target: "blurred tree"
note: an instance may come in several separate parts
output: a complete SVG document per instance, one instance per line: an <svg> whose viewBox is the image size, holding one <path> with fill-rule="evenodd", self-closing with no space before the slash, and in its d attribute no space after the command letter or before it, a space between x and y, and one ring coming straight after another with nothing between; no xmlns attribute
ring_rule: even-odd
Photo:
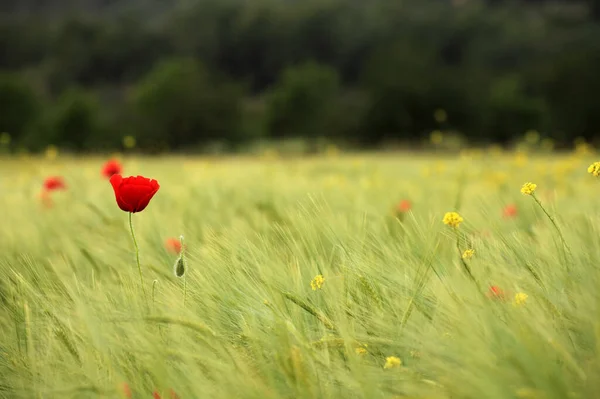
<svg viewBox="0 0 600 399"><path fill-rule="evenodd" d="M40 102L34 90L19 76L15 74L4 73L0 75L0 133L7 132L17 141L34 126L39 119L42 111Z"/></svg>
<svg viewBox="0 0 600 399"><path fill-rule="evenodd" d="M48 56L49 34L47 27L41 21L33 20L28 23L10 18L0 17L0 68L13 70L42 62Z"/></svg>
<svg viewBox="0 0 600 399"><path fill-rule="evenodd" d="M240 88L233 84L220 82L208 73L202 65L191 58L166 60L158 64L134 89L132 102L139 145L146 147L180 149L196 144L204 144L210 141L232 141L239 138L243 94Z"/></svg>
<svg viewBox="0 0 600 399"><path fill-rule="evenodd" d="M595 104L597 38L600 34L600 0L559 1L529 0L492 1L390 0L297 0L190 0L179 2L156 0L27 0L0 5L0 69L16 72L48 100L47 116L59 111L51 104L71 86L93 94L113 92L119 95L100 96L93 100L102 127L77 146L116 145L123 130L140 137L139 144L179 148L225 138L232 142L247 137L263 137L266 130L272 137L334 135L377 145L386 139L417 139L436 127L462 131L472 140L507 140L533 125L560 133L566 142L579 133L591 137L598 113ZM38 149L54 138L53 118L35 120L22 129ZM305 72L289 73L312 61L329 69L328 73ZM449 118L441 125L431 116L438 107L445 110ZM125 105L123 94L133 83L138 97Z"/></svg>
<svg viewBox="0 0 600 399"><path fill-rule="evenodd" d="M544 124L545 104L541 99L528 95L524 92L522 84L518 76L507 76L496 79L491 86L488 101L483 108L483 125L481 130L487 140L503 143L507 143L512 138L522 134L528 130L543 130Z"/></svg>
<svg viewBox="0 0 600 399"><path fill-rule="evenodd" d="M432 116L435 109L445 107L441 104L434 104L431 100L431 93L437 89L433 85L434 69L437 62L435 51L424 42L418 43L416 39L406 37L389 44L381 45L372 55L365 70L363 85L371 100L370 107L366 115L363 142L373 144L385 139L395 139L412 137L435 127Z"/></svg>
<svg viewBox="0 0 600 399"><path fill-rule="evenodd" d="M587 46L574 47L560 53L559 57L549 65L543 88L549 104L549 113L554 129L568 134L572 137L582 136L588 139L596 138L600 127L600 104L597 99L600 88L600 81L597 67L600 63L600 43L591 39Z"/></svg>
<svg viewBox="0 0 600 399"><path fill-rule="evenodd" d="M313 138L321 136L330 136L335 134L334 116L338 102L339 90L339 79L335 69L312 62L309 62L295 67L291 67L285 70L276 84L270 91L267 102L268 116L268 128L271 136L279 138L286 137L304 137Z"/></svg>
<svg viewBox="0 0 600 399"><path fill-rule="evenodd" d="M124 17L109 23L101 23L95 20L73 19L66 20L60 27L53 42L53 48L50 72L50 87L56 91L60 91L74 82L86 86L111 83L124 83L138 78L149 70L154 62L170 53L170 48L167 40L153 32L143 26L141 21L128 17Z"/></svg>
<svg viewBox="0 0 600 399"><path fill-rule="evenodd" d="M51 111L52 113L48 116L51 130L51 138L50 143L75 150L83 150L88 148L89 140L99 133L100 128L99 117L100 109L95 97L92 93L82 91L78 89L71 89L64 92L59 98L56 105Z"/></svg>

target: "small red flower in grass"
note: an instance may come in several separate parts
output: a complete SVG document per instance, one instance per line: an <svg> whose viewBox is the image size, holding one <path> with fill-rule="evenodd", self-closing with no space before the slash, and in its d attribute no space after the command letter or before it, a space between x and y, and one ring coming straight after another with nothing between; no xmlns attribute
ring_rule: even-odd
<svg viewBox="0 0 600 399"><path fill-rule="evenodd" d="M122 391L126 398L131 399L132 397L132 392L130 387L128 383L124 382L122 385Z"/></svg>
<svg viewBox="0 0 600 399"><path fill-rule="evenodd" d="M508 204L503 210L503 216L506 218L513 218L517 216L518 215L518 211L516 205L512 204Z"/></svg>
<svg viewBox="0 0 600 399"><path fill-rule="evenodd" d="M180 240L175 238L168 238L165 242L165 246L167 250L175 254L179 254L181 252L182 246Z"/></svg>
<svg viewBox="0 0 600 399"><path fill-rule="evenodd" d="M405 199L401 201L400 202L397 206L397 211L401 213L405 213L410 211L412 207L412 205L410 201Z"/></svg>
<svg viewBox="0 0 600 399"><path fill-rule="evenodd" d="M120 163L116 160L108 160L104 165L102 169L102 175L107 178L109 178L116 174L121 174L122 172L122 167Z"/></svg>
<svg viewBox="0 0 600 399"><path fill-rule="evenodd" d="M154 391L152 397L153 395L153 399L161 399L161 395L156 391Z"/></svg>
<svg viewBox="0 0 600 399"><path fill-rule="evenodd" d="M44 182L44 189L48 191L60 190L61 189L66 189L66 185L63 178L58 176L54 176L52 177L48 177Z"/></svg>
<svg viewBox="0 0 600 399"><path fill-rule="evenodd" d="M156 180L140 176L123 178L120 174L115 174L110 179L115 195L117 203L120 209L126 212L134 213L143 211L147 206L152 198L161 187Z"/></svg>
<svg viewBox="0 0 600 399"><path fill-rule="evenodd" d="M489 293L488 291L488 296L493 299L497 299L502 300L505 298L505 295L503 290L497 286L490 286Z"/></svg>

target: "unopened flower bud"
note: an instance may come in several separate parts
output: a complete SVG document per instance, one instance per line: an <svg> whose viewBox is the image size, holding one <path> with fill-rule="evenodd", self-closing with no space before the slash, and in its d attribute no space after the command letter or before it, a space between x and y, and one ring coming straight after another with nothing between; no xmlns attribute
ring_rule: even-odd
<svg viewBox="0 0 600 399"><path fill-rule="evenodd" d="M174 266L174 270L175 276L180 278L184 276L186 269L185 261L184 260L183 256L179 256L176 261Z"/></svg>

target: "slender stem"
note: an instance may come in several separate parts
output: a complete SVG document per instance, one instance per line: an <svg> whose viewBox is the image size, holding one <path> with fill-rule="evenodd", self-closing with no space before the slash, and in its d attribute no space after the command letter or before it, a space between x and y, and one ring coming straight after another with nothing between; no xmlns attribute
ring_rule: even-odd
<svg viewBox="0 0 600 399"><path fill-rule="evenodd" d="M159 281L155 279L154 281L153 279L152 290L152 305L154 309L155 301L155 296L156 286L158 282Z"/></svg>
<svg viewBox="0 0 600 399"><path fill-rule="evenodd" d="M143 279L142 271L139 258L139 250L132 223L132 214L130 211L129 216L129 224L132 237L135 249L137 266L138 268L142 290L144 298L145 299L146 298L146 294Z"/></svg>
<svg viewBox="0 0 600 399"><path fill-rule="evenodd" d="M532 196L535 201L545 214L551 222L558 233L560 239L564 247L569 254L569 256L573 256L572 255L570 248L567 243L559 227L554 218L550 215L537 197L532 192Z"/></svg>
<svg viewBox="0 0 600 399"><path fill-rule="evenodd" d="M183 280L184 285L183 290L183 304L185 307L186 301L186 296L187 286L187 282L186 275L184 275Z"/></svg>

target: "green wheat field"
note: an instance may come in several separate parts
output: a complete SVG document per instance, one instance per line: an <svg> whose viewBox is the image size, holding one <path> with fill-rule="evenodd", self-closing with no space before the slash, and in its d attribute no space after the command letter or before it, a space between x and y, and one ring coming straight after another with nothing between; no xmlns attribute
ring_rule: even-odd
<svg viewBox="0 0 600 399"><path fill-rule="evenodd" d="M100 173L104 158L2 159L0 163L0 398L292 398L444 399L545 398L599 398L600 392L600 180L587 170L598 158L590 148L557 155L479 150L451 156L402 153L362 155L337 153L304 159L273 156L246 158L121 157L125 176L141 175L158 180L161 188L144 211L133 215L144 282L142 289L126 212L119 210L111 185ZM169 238L184 236L185 274L179 279L173 272L178 255L164 245ZM39 196L45 177L63 176L68 189ZM457 212L464 220L457 228L443 223L446 212ZM533 196L520 193L525 182L538 184Z"/></svg>

